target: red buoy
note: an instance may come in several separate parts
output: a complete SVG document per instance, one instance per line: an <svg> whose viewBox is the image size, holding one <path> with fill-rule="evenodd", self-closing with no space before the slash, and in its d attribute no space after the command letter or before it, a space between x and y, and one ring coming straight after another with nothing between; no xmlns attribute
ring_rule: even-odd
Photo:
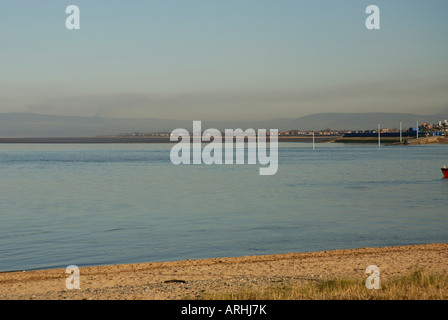
<svg viewBox="0 0 448 320"><path fill-rule="evenodd" d="M441 168L442 171L444 175L444 178L448 179L448 168Z"/></svg>

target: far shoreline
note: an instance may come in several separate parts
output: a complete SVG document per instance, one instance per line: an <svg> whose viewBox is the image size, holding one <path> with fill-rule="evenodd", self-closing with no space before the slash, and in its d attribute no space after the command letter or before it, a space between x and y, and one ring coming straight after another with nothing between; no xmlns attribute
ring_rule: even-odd
<svg viewBox="0 0 448 320"><path fill-rule="evenodd" d="M150 136L93 136L91 137L0 137L0 144L174 144L179 141L171 141L170 137ZM332 136L301 136L279 136L277 140L280 142L292 143L290 142L301 143L313 143L313 140L316 144L323 143L354 144L378 144L378 138L370 137L354 137ZM448 137L436 136L428 136L430 137L412 138L403 138L401 142L399 138L395 137L381 137L380 141L382 145L392 146L405 145L430 145L435 144L439 145L448 144ZM266 142L270 141L269 137L266 137ZM244 141L247 142L247 136Z"/></svg>
<svg viewBox="0 0 448 320"><path fill-rule="evenodd" d="M174 144L179 141L170 141L170 137L153 137L143 136L139 137L133 136L97 136L95 137L36 137L0 138L0 144L96 144L119 143L169 143ZM308 136L304 137L294 136L278 136L278 142L312 142L313 138ZM331 142L337 140L340 136L318 136L314 138L316 143ZM269 137L267 137L265 141L269 142ZM245 141L247 141L246 137Z"/></svg>

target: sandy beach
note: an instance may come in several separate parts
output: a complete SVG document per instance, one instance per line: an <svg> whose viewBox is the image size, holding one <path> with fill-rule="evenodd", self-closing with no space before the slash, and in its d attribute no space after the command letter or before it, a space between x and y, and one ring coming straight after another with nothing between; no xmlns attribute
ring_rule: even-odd
<svg viewBox="0 0 448 320"><path fill-rule="evenodd" d="M0 300L7 300L135 300L167 300L200 298L204 294L233 290L247 284L259 287L282 283L292 283L338 277L359 277L360 281L366 278L365 270L368 265L379 266L381 279L396 275L403 275L412 271L418 266L430 271L446 274L448 270L448 243L435 244L341 250L306 253L293 253L259 256L250 256L196 260L87 267L80 267L80 289L67 290L66 285L67 274L64 269L59 269L4 273L0 274Z"/></svg>

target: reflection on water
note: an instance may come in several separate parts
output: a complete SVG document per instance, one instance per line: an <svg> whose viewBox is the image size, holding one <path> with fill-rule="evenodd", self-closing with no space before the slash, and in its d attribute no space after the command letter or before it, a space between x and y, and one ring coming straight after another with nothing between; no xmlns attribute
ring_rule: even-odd
<svg viewBox="0 0 448 320"><path fill-rule="evenodd" d="M448 163L447 146L385 147L330 144L319 144L314 152L310 144L281 143L279 149L279 170L275 176L259 176L259 165L197 165L175 166L170 163L170 144L98 145L0 145L1 196L0 213L0 270L26 269L122 263L323 250L372 246L399 245L447 241L448 180L442 179L441 166Z"/></svg>

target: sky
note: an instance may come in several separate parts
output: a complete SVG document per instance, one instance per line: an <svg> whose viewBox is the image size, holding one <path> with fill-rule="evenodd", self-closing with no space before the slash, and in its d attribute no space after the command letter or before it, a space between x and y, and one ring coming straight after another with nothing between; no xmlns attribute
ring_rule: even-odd
<svg viewBox="0 0 448 320"><path fill-rule="evenodd" d="M429 114L448 109L448 0L317 0L311 1L289 0L130 0L74 0L12 1L0 0L0 112L28 112L46 114L135 118L160 118L186 120L263 120L282 118L295 118L320 112L385 112ZM365 27L366 7L373 4L380 8L380 30L369 30ZM64 12L68 5L77 5L80 10L80 30L68 30L64 24L69 15Z"/></svg>

